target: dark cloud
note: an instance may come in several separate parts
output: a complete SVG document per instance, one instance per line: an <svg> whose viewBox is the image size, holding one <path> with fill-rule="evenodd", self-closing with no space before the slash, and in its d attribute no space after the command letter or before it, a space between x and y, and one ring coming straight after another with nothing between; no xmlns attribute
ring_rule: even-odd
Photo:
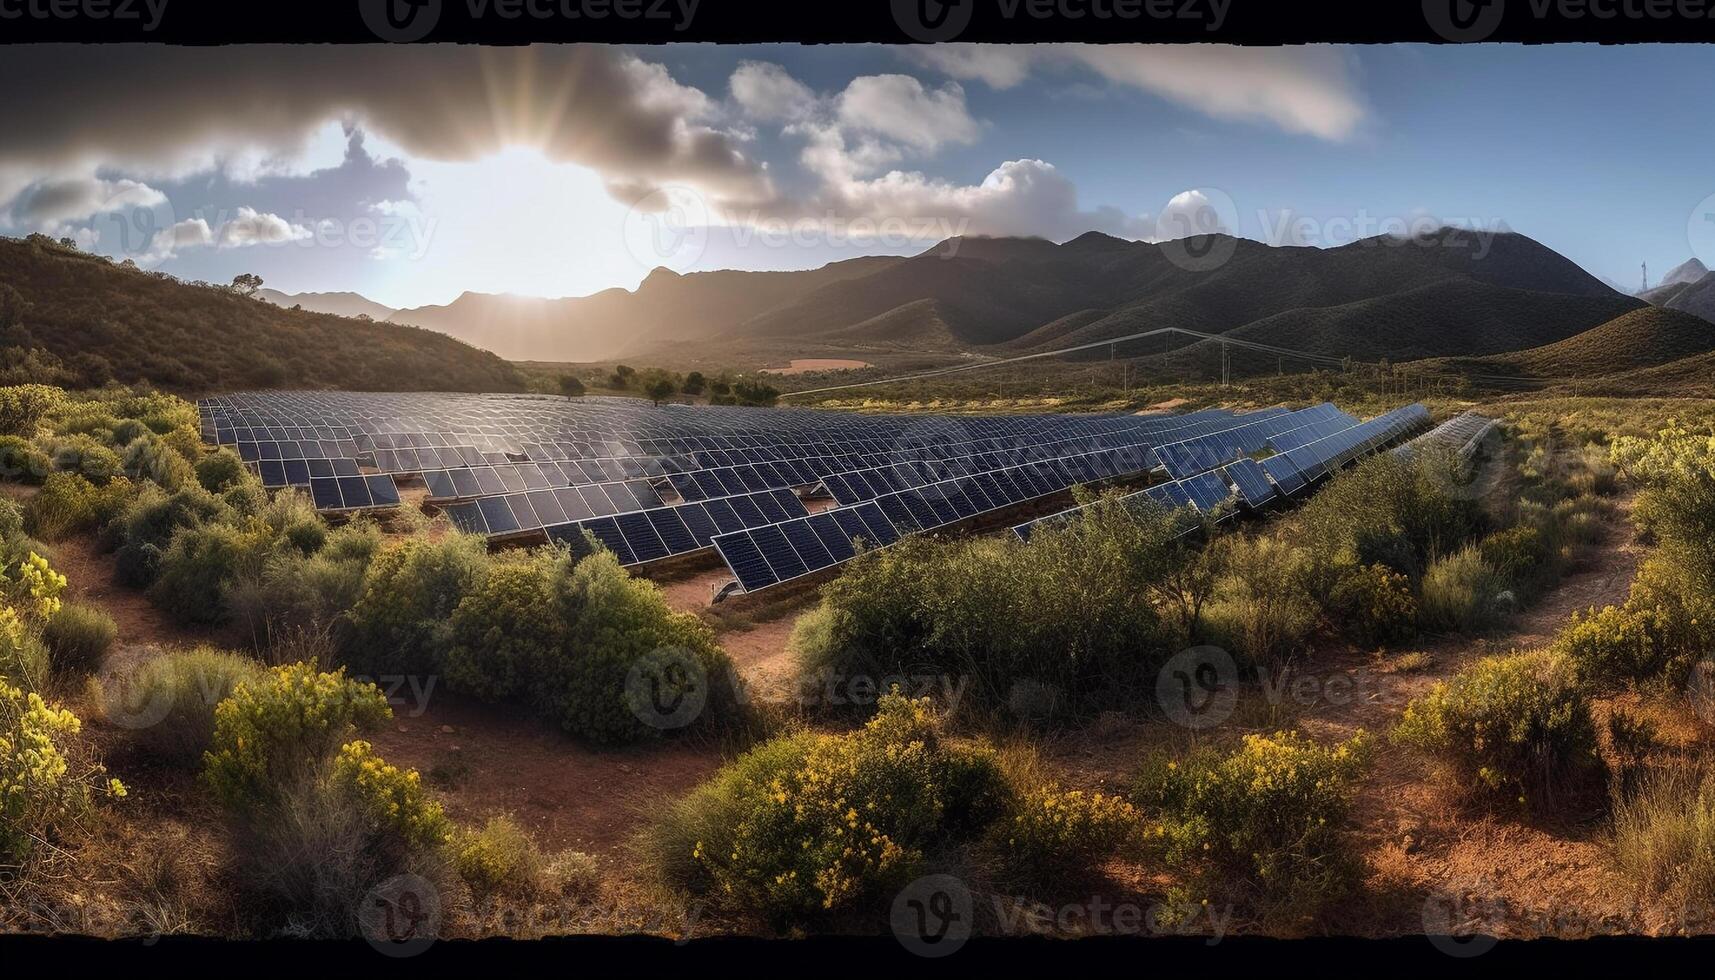
<svg viewBox="0 0 1715 980"><path fill-rule="evenodd" d="M422 157L445 160L475 159L511 144L537 145L556 160L586 165L627 186L688 182L723 200L748 204L767 200L773 194L761 166L714 126L712 105L700 91L676 83L665 70L614 48L572 46L497 48L466 46L237 46L201 49L136 46L18 46L0 58L0 90L30 96L0 100L0 169L37 177L107 168L139 175L180 176L217 167L226 159L297 152L329 120L347 120Z"/></svg>

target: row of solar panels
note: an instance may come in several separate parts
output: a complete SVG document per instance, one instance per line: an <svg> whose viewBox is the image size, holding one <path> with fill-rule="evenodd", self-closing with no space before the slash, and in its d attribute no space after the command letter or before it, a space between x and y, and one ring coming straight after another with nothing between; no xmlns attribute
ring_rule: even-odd
<svg viewBox="0 0 1715 980"><path fill-rule="evenodd" d="M398 507L401 501L398 489L391 475L370 475L366 476L312 477L309 483L310 496L317 509L323 511L357 511Z"/></svg>
<svg viewBox="0 0 1715 980"><path fill-rule="evenodd" d="M1156 452L1169 475L1178 479L1215 469L1229 462L1260 452L1273 441L1295 432L1326 427L1343 427L1356 424L1356 420L1344 414L1331 404L1325 403L1305 410L1275 414L1253 421L1247 416L1237 425L1195 438L1157 447Z"/></svg>
<svg viewBox="0 0 1715 980"><path fill-rule="evenodd" d="M881 495L877 498L780 525L715 536L713 545L746 592L755 592L833 567L855 556L860 538L871 547L886 547L905 534L933 530L1086 483L1142 471L1123 469L1142 458L1128 450L1103 450L1098 452L959 477L930 485ZM832 518L846 543L837 548L826 541L835 530L818 518ZM855 533L860 523L869 533Z"/></svg>
<svg viewBox="0 0 1715 980"><path fill-rule="evenodd" d="M1468 461L1491 431L1500 423L1495 419L1468 411L1445 422L1428 432L1394 450L1395 455L1408 459L1424 448L1433 445L1446 446L1456 452L1462 461Z"/></svg>
<svg viewBox="0 0 1715 980"><path fill-rule="evenodd" d="M1356 459L1375 452L1429 423L1429 413L1422 405L1414 404L1336 431L1259 461L1247 457L1219 469L1151 487L1144 491L1121 498L1121 502L1153 501L1173 510L1192 506L1199 512L1225 521L1239 513L1227 505L1237 502L1254 511L1278 499L1290 497ZM1083 508L1075 508L1013 528L1016 535L1027 542L1037 529L1074 519Z"/></svg>
<svg viewBox="0 0 1715 980"><path fill-rule="evenodd" d="M807 516L806 507L792 492L781 490L655 509L603 515L592 513L577 489L565 488L482 498L446 508L450 521L464 532L500 537L544 531L553 540L574 540L587 528L606 544L628 565L707 549L716 535L770 525Z"/></svg>

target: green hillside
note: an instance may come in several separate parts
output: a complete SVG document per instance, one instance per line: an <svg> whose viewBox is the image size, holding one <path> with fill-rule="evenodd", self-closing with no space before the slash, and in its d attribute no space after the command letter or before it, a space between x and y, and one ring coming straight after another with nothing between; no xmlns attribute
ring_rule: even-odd
<svg viewBox="0 0 1715 980"><path fill-rule="evenodd" d="M436 331L288 309L220 287L190 284L56 244L38 235L26 240L0 238L0 363L6 382L39 381L78 387L98 386L108 381L143 382L188 393L251 387L296 387L383 390L523 390L523 379L508 362Z"/></svg>

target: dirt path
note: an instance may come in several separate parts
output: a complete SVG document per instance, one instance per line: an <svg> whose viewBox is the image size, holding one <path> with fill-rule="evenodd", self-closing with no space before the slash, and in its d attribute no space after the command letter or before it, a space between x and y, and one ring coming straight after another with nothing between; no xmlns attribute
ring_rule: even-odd
<svg viewBox="0 0 1715 980"><path fill-rule="evenodd" d="M52 566L68 578L66 600L102 608L113 618L118 629L117 645L108 662L112 667L124 667L148 655L148 650L228 641L232 638L215 630L201 629L178 623L153 605L143 591L131 588L118 581L114 555L100 552L92 536L80 535L51 544ZM210 602L219 601L211 595Z"/></svg>

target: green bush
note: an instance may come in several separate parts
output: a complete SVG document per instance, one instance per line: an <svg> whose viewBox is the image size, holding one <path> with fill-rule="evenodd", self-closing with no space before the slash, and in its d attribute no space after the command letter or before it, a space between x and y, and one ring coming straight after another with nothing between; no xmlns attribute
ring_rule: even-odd
<svg viewBox="0 0 1715 980"><path fill-rule="evenodd" d="M1369 459L1334 478L1299 510L1294 522L1300 534L1295 540L1307 550L1311 594L1329 596L1337 580L1350 568L1381 563L1414 579L1422 575L1433 553L1470 537L1482 523L1478 505L1465 494L1455 493L1459 481L1450 459L1435 453L1423 453L1408 463L1386 453Z"/></svg>
<svg viewBox="0 0 1715 980"><path fill-rule="evenodd" d="M199 486L186 487L171 493L145 483L110 523L106 536L110 545L116 549L116 570L123 583L139 588L149 586L158 574L161 559L178 530L214 523L230 523L236 518L231 507Z"/></svg>
<svg viewBox="0 0 1715 980"><path fill-rule="evenodd" d="M174 768L198 768L213 742L216 707L242 685L264 683L268 672L254 660L206 646L187 651L174 651L145 662L115 676L104 677L93 684L92 698L111 722L132 729L132 743L144 757Z"/></svg>
<svg viewBox="0 0 1715 980"><path fill-rule="evenodd" d="M815 922L830 914L884 900L918 874L929 856L974 838L1005 811L1006 781L992 753L945 744L927 702L884 695L873 718L860 731L845 735L800 734L773 740L749 752L667 810L645 837L644 850L655 870L670 885L728 907L762 914L778 924Z"/></svg>
<svg viewBox="0 0 1715 980"><path fill-rule="evenodd" d="M178 530L159 560L158 572L149 591L151 601L176 618L185 622L217 624L225 621L231 611L225 597L229 586L247 574L253 574L261 568L274 542L265 528L253 526L244 529L222 524L207 524Z"/></svg>
<svg viewBox="0 0 1715 980"><path fill-rule="evenodd" d="M1433 758L1448 768L1457 786L1475 788L1480 795L1513 800L1539 811L1586 798L1601 783L1603 774L1588 692L1572 662L1557 653L1536 652L1481 659L1409 704L1392 738Z"/></svg>
<svg viewBox="0 0 1715 980"><path fill-rule="evenodd" d="M221 803L245 813L278 802L282 788L301 785L329 764L337 752L355 733L379 726L392 716L385 698L374 685L345 678L344 672L322 673L306 663L273 668L263 680L242 683L215 707L215 729L205 759L204 778Z"/></svg>
<svg viewBox="0 0 1715 980"><path fill-rule="evenodd" d="M548 884L548 861L527 832L508 816L492 817L480 831L465 831L458 836L454 846L454 866L459 875L477 896L504 893L528 898L551 890Z"/></svg>
<svg viewBox="0 0 1715 980"><path fill-rule="evenodd" d="M27 384L0 388L0 434L28 436L33 435L36 428L47 416L65 403L67 394L61 389L46 385Z"/></svg>
<svg viewBox="0 0 1715 980"><path fill-rule="evenodd" d="M1205 610L1206 632L1220 644L1262 666L1277 667L1304 649L1317 623L1318 606L1307 586L1310 565L1308 552L1275 538L1234 535L1220 539L1212 546L1226 549L1225 572L1217 584L1215 598Z"/></svg>
<svg viewBox="0 0 1715 980"><path fill-rule="evenodd" d="M1075 713L1127 702L1129 694L1151 684L1162 663L1182 646L1183 630L1163 618L1155 602L1179 557L1172 516L1157 507L1133 509L1109 499L1097 501L1065 526L1042 528L1026 546L1012 537L950 540L913 535L892 547L862 555L823 588L819 608L798 622L791 645L806 681L825 676L884 678L936 674L970 682L958 710L992 718L1040 720L1037 702L1051 702ZM1044 692L1045 697L1014 697L1023 691Z"/></svg>
<svg viewBox="0 0 1715 980"><path fill-rule="evenodd" d="M444 673L451 638L450 619L463 598L475 590L486 575L490 561L485 542L480 536L451 534L435 539L420 535L380 550L367 567L359 597L350 611L351 632L342 647L342 659L353 671L370 676L395 673L428 675Z"/></svg>
<svg viewBox="0 0 1715 980"><path fill-rule="evenodd" d="M83 434L60 442L55 445L52 455L52 465L56 471L78 474L99 487L122 473L120 458L102 442Z"/></svg>
<svg viewBox="0 0 1715 980"><path fill-rule="evenodd" d="M334 628L361 597L367 566L383 542L379 528L372 522L359 519L331 532L320 551L308 557L294 548L274 549L254 573L241 573L226 589L227 604L236 619L262 647L271 638L307 632L316 633Z"/></svg>
<svg viewBox="0 0 1715 980"><path fill-rule="evenodd" d="M449 689L471 693L487 700L517 700L559 723L568 732L600 741L633 741L661 733L646 722L646 706L633 700L649 694L630 682L635 669L657 663L653 676L663 681L679 680L680 690L655 693L665 701L681 694L706 698L695 722L714 725L732 719L739 709L732 668L706 625L691 615L672 612L655 584L629 576L610 553L599 551L575 562L568 550L550 548L497 562L478 586L461 600L453 615L446 671Z"/></svg>
<svg viewBox="0 0 1715 980"><path fill-rule="evenodd" d="M71 712L45 702L36 692L29 692L0 678L0 866L9 866L8 885L12 884L17 870L41 844L55 845L62 830L82 816L98 793L121 798L126 790L117 780L104 778L104 769L85 760L75 740L82 722Z"/></svg>
<svg viewBox="0 0 1715 980"><path fill-rule="evenodd" d="M103 610L87 605L67 604L49 619L44 630L44 640L49 652L53 671L57 674L88 674L100 670L117 638L117 628L112 618Z"/></svg>
<svg viewBox="0 0 1715 980"><path fill-rule="evenodd" d="M149 434L149 429L141 420L130 418L120 420L111 428L111 445L117 449L123 449L127 447L133 442Z"/></svg>
<svg viewBox="0 0 1715 980"><path fill-rule="evenodd" d="M307 495L295 489L278 491L256 516L273 532L272 537L286 542L303 554L314 554L325 545L329 532L328 527Z"/></svg>
<svg viewBox="0 0 1715 980"><path fill-rule="evenodd" d="M6 435L0 437L0 480L31 484L40 484L52 469L52 461L35 444L20 436Z"/></svg>
<svg viewBox="0 0 1715 980"><path fill-rule="evenodd" d="M238 455L229 449L224 448L203 456L195 464L194 470L197 481L202 487L212 493L221 494L248 481L251 476Z"/></svg>
<svg viewBox="0 0 1715 980"><path fill-rule="evenodd" d="M127 446L122 459L124 470L135 480L149 480L168 491L175 491L187 485L196 485L195 471L186 456L162 437L151 435L136 440Z"/></svg>
<svg viewBox="0 0 1715 980"><path fill-rule="evenodd" d="M1144 764L1131 797L1145 814L1144 840L1166 865L1190 876L1202 890L1236 886L1271 902L1287 901L1307 909L1340 895L1352 882L1353 869L1340 840L1355 787L1367 764L1369 741L1363 732L1338 746L1320 746L1296 733L1282 732L1269 736L1247 735L1238 751L1228 754L1209 747L1181 761L1163 757Z"/></svg>
<svg viewBox="0 0 1715 980"><path fill-rule="evenodd" d="M1409 578L1385 565L1377 563L1353 569L1340 578L1329 599L1329 606L1344 632L1352 639L1365 646L1384 646L1408 641L1416 634L1417 604Z"/></svg>
<svg viewBox="0 0 1715 980"><path fill-rule="evenodd" d="M1505 582L1476 547L1468 546L1433 563L1423 577L1420 587L1419 611L1422 624L1428 630L1446 632L1475 632L1492 625L1500 614L1499 595L1507 589Z"/></svg>
<svg viewBox="0 0 1715 980"><path fill-rule="evenodd" d="M341 747L333 763L330 782L332 790L356 804L377 830L397 839L410 851L425 851L445 846L453 840L453 829L440 805L428 797L422 788L420 774L414 770L402 770L381 760L369 742L355 741Z"/></svg>
<svg viewBox="0 0 1715 980"><path fill-rule="evenodd" d="M1001 856L1008 879L1031 888L1053 888L1087 875L1103 862L1138 842L1141 825L1138 810L1120 796L1063 789L1056 783L1046 782L1020 788L992 835L995 848Z"/></svg>

